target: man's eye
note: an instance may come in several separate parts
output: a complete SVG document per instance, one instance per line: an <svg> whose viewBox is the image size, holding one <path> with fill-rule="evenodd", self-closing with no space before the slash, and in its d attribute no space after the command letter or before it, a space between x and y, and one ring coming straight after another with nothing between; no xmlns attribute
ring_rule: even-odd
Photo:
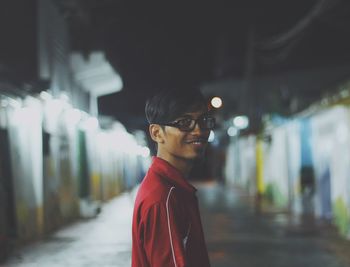
<svg viewBox="0 0 350 267"><path fill-rule="evenodd" d="M186 126L190 125L192 120L190 119L182 119L178 121L178 125L181 126Z"/></svg>

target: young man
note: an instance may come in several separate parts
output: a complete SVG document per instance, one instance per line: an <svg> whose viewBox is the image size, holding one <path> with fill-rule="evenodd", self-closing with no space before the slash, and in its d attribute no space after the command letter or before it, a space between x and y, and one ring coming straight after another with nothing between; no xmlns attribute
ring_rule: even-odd
<svg viewBox="0 0 350 267"><path fill-rule="evenodd" d="M196 189L186 180L193 165L194 160L203 156L210 130L214 128L215 119L208 114L207 104L200 91L195 90L181 91L166 91L158 93L147 101L145 110L147 119L149 123L149 134L157 146L157 156L153 157L153 161L139 189L136 199L134 209L132 231L132 267L206 267L210 266L207 250L205 243L196 195Z"/></svg>

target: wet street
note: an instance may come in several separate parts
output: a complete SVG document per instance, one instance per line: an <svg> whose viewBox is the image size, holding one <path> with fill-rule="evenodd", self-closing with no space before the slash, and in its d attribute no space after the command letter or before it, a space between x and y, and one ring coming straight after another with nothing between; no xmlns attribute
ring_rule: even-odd
<svg viewBox="0 0 350 267"><path fill-rule="evenodd" d="M350 266L350 258L347 253L350 249L350 241L340 240L329 226L310 220L306 223L290 217L286 213L264 206L259 209L255 207L253 200L239 190L208 183L199 185L198 197L201 206L202 218L212 267L302 267L307 266L340 267ZM78 222L59 231L45 240L25 247L13 253L8 262L2 266L20 267L43 266L85 267L92 266L116 266L123 267L130 266L131 248L131 221L134 193L126 193L104 205L101 213L97 218Z"/></svg>
<svg viewBox="0 0 350 267"><path fill-rule="evenodd" d="M289 216L284 212L272 209L267 206L256 208L253 200L240 191L217 186L208 185L200 187L199 195L202 206L202 218L211 262L213 267L302 267L307 266L340 267L350 266L350 242L339 239L333 230L329 226L310 220L303 222Z"/></svg>

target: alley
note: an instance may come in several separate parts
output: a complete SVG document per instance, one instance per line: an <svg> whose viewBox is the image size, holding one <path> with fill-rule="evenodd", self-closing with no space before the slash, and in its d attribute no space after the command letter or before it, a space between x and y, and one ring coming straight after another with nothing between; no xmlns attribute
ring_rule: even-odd
<svg viewBox="0 0 350 267"><path fill-rule="evenodd" d="M350 266L349 258L346 254L350 247L349 242L339 239L329 227L316 222L312 225L305 225L289 217L286 213L263 207L258 213L254 205L254 201L239 190L224 187L215 183L197 184L199 199L211 263L213 267L253 267L257 266L276 267L298 267L308 266L341 267ZM12 256L4 266L15 267L47 266L59 267L118 266L123 267L130 266L131 246L131 237L130 228L132 212L132 205L135 191L124 194L104 205L101 213L97 218L83 221L67 227L41 242L26 247L19 251L14 252Z"/></svg>
<svg viewBox="0 0 350 267"><path fill-rule="evenodd" d="M131 236L133 207L138 185L142 180L156 157L166 161L196 185L209 257L213 267L341 267L350 266L350 40L350 1L343 0L293 1L192 1L180 2L93 0L1 0L0 14L0 267L87 267L114 266L127 267L131 265ZM196 224L179 223L184 246L197 260L202 258L187 247L195 237ZM173 239L171 224L167 221L169 234L156 240ZM170 244L171 253L162 253L168 256L178 249ZM168 204L163 209L171 220ZM193 215L186 211L185 221ZM172 188L166 198L171 201Z"/></svg>
<svg viewBox="0 0 350 267"><path fill-rule="evenodd" d="M132 214L133 193L124 193L103 206L102 211L97 218L78 222L59 231L42 242L28 246L22 250L14 253L10 260L5 264L0 266L23 267L35 267L39 266L46 267L63 267L114 266L123 267L131 265L131 234L130 229Z"/></svg>
<svg viewBox="0 0 350 267"><path fill-rule="evenodd" d="M259 212L255 207L254 200L250 198L242 191L215 185L200 186L199 195L202 206L202 215L211 262L213 267L301 267L308 266L341 267L350 266L348 252L350 248L350 243L339 239L335 233L329 226L316 222L310 225L301 222L295 218L290 218L287 213L273 209L269 206L263 205Z"/></svg>

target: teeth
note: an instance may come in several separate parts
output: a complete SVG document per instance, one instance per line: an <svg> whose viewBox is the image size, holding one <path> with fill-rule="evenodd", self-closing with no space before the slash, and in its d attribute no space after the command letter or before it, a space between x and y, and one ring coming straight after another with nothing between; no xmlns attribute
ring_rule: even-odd
<svg viewBox="0 0 350 267"><path fill-rule="evenodd" d="M194 144L198 144L196 145L200 144L204 144L207 142L203 140L197 140L195 141L190 141L187 143Z"/></svg>

